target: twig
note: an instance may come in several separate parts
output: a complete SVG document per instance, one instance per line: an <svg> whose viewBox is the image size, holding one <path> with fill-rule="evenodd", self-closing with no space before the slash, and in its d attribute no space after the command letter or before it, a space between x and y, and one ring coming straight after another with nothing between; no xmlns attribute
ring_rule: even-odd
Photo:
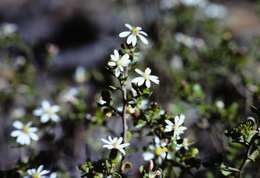
<svg viewBox="0 0 260 178"><path fill-rule="evenodd" d="M125 83L125 81L120 82L122 97L123 106L122 115L123 132L123 139L124 143L127 143L127 133L128 129L127 120L127 109L128 105L127 94L127 89ZM124 165L123 166L124 159L125 157L123 156L121 160L120 168L120 172L123 173ZM124 76L127 76L128 74L128 69L126 69Z"/></svg>
<svg viewBox="0 0 260 178"><path fill-rule="evenodd" d="M246 155L243 160L239 168L240 171L239 172L237 176L237 178L242 178L242 173L243 175L244 170L247 165L251 160L249 158L252 147L252 142L254 142L254 138L253 137L249 144L246 151Z"/></svg>
<svg viewBox="0 0 260 178"><path fill-rule="evenodd" d="M122 115L123 129L123 133L124 143L128 142L127 141L127 132L128 128L127 123L127 93L125 85L124 84L122 89L123 101L123 108Z"/></svg>

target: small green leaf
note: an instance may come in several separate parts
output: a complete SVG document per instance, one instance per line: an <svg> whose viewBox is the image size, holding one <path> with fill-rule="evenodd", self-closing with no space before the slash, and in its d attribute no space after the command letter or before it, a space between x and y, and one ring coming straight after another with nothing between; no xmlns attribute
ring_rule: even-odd
<svg viewBox="0 0 260 178"><path fill-rule="evenodd" d="M238 169L231 167L226 166L223 162L220 166L220 170L221 172L224 176L228 176L234 173L240 172Z"/></svg>
<svg viewBox="0 0 260 178"><path fill-rule="evenodd" d="M258 157L260 155L260 151L259 150L255 150L250 154L249 158L251 161L255 161Z"/></svg>

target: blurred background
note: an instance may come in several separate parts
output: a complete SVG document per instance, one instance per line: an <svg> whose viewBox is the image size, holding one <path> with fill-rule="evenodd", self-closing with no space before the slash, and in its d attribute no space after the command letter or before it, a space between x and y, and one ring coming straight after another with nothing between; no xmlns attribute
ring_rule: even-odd
<svg viewBox="0 0 260 178"><path fill-rule="evenodd" d="M224 153L231 154L230 159L237 154L227 152L227 140L223 137L224 130L233 126L250 116L249 105L259 105L260 89L260 1L253 0L137 0L7 0L0 0L0 105L0 176L13 177L17 176L12 171L16 166L16 162L26 162L31 150L16 148L9 137L12 128L11 123L21 112L30 113L45 97L59 104L59 94L71 87L83 87L85 108L84 116L76 117L77 122L64 112L64 122L46 129L47 134L43 134L34 154L35 158L41 163L51 165L52 169L65 171L68 177L80 177L79 170L75 167L88 159L96 160L100 158L100 143L96 146L89 144L105 135L106 131L98 126L90 126L88 118L93 116L97 119L100 115L96 110L96 101L102 88L112 81L105 69L105 65L113 49L118 48L123 41L118 37L118 33L125 30L124 23L140 26L149 34L149 46L142 49L140 66L150 66L156 75L160 76L161 81L160 86L156 88L152 97L156 101L162 104L166 110L175 114L183 112L187 115L187 126L191 128L189 135L193 135L196 145L200 151L200 156L206 163L210 160L217 159ZM207 172L204 168L195 172L197 178L208 177L223 177L214 170ZM249 177L260 177L259 163L257 167L248 167ZM85 68L83 84L75 79L76 72L79 67ZM104 124L109 128L118 128L120 134L120 125L110 121ZM139 154L129 156L129 160L141 159ZM136 167L129 175L136 175ZM24 113L25 120L32 117Z"/></svg>
<svg viewBox="0 0 260 178"><path fill-rule="evenodd" d="M163 16L163 11L168 8L178 3L178 0L144 0L140 1L124 0L76 0L72 1L60 0L51 1L9 0L1 0L0 5L1 12L0 17L1 22L5 22L14 23L18 28L19 33L29 44L34 46L34 51L36 56L40 61L42 51L45 46L49 44L54 44L59 48L60 52L53 64L57 70L61 68L69 68L81 65L91 66L96 65L103 60L105 55L118 44L118 38L115 38L120 31L122 31L124 23L128 23L143 26L146 31L150 32L151 38L156 38L157 33L158 23L162 23L160 17ZM221 18L221 24L225 24L234 34L238 40L246 41L251 40L260 33L259 28L260 28L258 15L259 9L257 1L249 0L233 0L225 1L217 0L212 2L222 7L213 6L202 8L208 14L217 18ZM199 6L206 2L202 0L186 0L185 2L189 5L195 4L195 6Z"/></svg>

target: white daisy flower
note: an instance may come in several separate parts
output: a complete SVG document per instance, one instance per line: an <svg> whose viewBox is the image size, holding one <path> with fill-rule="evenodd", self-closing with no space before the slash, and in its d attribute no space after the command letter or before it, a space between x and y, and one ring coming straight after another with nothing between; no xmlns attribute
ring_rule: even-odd
<svg viewBox="0 0 260 178"><path fill-rule="evenodd" d="M46 176L51 172L47 170L42 169L44 168L43 165L40 165L37 169L35 168L27 170L27 174L29 174L23 178L49 178L49 176Z"/></svg>
<svg viewBox="0 0 260 178"><path fill-rule="evenodd" d="M108 141L107 139L103 139L102 137L101 141L105 143L103 146L103 148L112 149L116 149L120 151L121 153L125 155L125 150L123 149L131 144L127 143L123 143L123 138L121 137L117 138L117 137L112 138L111 136L108 136Z"/></svg>
<svg viewBox="0 0 260 178"><path fill-rule="evenodd" d="M61 101L66 103L68 102L73 103L77 101L77 95L79 94L79 90L77 88L71 87L73 88L70 88L66 90L63 92L62 93L60 99L61 97Z"/></svg>
<svg viewBox="0 0 260 178"><path fill-rule="evenodd" d="M12 131L11 134L12 137L16 137L16 142L22 145L29 145L31 142L31 140L37 141L39 138L36 133L38 129L35 127L31 127L31 122L28 123L24 125L23 123L19 121L15 121L12 126L16 128L16 130Z"/></svg>
<svg viewBox="0 0 260 178"><path fill-rule="evenodd" d="M122 72L124 72L124 67L127 67L131 61L129 60L129 56L128 54L124 54L121 58L118 51L116 50L114 50L114 54L111 54L110 56L111 58L109 62L108 63L109 66L111 67L115 67L115 76L118 77L119 77Z"/></svg>
<svg viewBox="0 0 260 178"><path fill-rule="evenodd" d="M56 105L51 105L48 101L44 100L43 102L42 100L41 107L39 108L34 110L33 113L36 116L40 117L41 122L44 123L49 122L47 121L51 120L55 122L57 122L61 119L60 118L57 114L58 111L60 111L60 106Z"/></svg>
<svg viewBox="0 0 260 178"><path fill-rule="evenodd" d="M174 138L179 139L181 134L185 133L184 132L187 128L183 126L182 126L184 122L185 118L186 117L182 114L177 116L174 119L174 123L173 123L169 120L165 120L166 124L167 124L164 131L166 132L170 132L174 131Z"/></svg>
<svg viewBox="0 0 260 178"><path fill-rule="evenodd" d="M149 145L149 148L148 146L149 151L143 153L143 157L145 161L149 161L155 158L158 158L159 162L161 162L163 158L164 159L166 158L167 154L166 154L168 150L167 151L166 145L168 145L164 142L160 142L162 141L157 137L154 138L154 143L153 145Z"/></svg>
<svg viewBox="0 0 260 178"><path fill-rule="evenodd" d="M119 35L119 37L124 38L128 37L127 38L127 44L132 44L132 46L136 46L138 38L145 44L148 44L148 40L145 38L149 35L143 31L142 32L142 28L137 26L137 27L132 26L128 24L125 24L125 26L130 30L122 32Z"/></svg>
<svg viewBox="0 0 260 178"><path fill-rule="evenodd" d="M151 70L150 68L146 68L144 72L140 71L142 70L136 69L135 68L135 72L139 74L140 76L141 74L141 77L137 77L132 80L132 82L137 84L139 86L143 85L145 82L146 87L149 88L150 88L151 84L151 81L156 84L159 84L159 78L157 76L153 75L151 75Z"/></svg>

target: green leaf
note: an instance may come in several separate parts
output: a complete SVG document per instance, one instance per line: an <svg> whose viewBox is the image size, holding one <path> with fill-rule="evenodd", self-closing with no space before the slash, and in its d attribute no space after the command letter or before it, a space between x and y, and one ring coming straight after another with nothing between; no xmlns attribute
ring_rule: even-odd
<svg viewBox="0 0 260 178"><path fill-rule="evenodd" d="M259 157L260 153L260 151L258 150L254 150L250 155L248 158L252 161L254 161Z"/></svg>
<svg viewBox="0 0 260 178"><path fill-rule="evenodd" d="M247 120L241 123L236 127L225 131L225 135L231 138L234 142L241 143L241 142L247 144L249 143L251 139L254 135L255 133L254 128L255 124L254 120L250 119L247 119Z"/></svg>
<svg viewBox="0 0 260 178"><path fill-rule="evenodd" d="M234 173L240 172L238 169L231 167L226 166L223 162L220 166L220 170L221 172L224 176L228 176Z"/></svg>
<svg viewBox="0 0 260 178"><path fill-rule="evenodd" d="M143 173L144 169L144 167L142 166L139 167L139 172L142 173Z"/></svg>

